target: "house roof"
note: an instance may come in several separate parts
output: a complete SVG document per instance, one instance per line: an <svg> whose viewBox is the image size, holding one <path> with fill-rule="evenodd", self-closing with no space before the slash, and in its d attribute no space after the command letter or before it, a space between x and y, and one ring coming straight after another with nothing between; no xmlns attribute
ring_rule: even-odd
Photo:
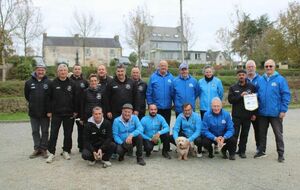
<svg viewBox="0 0 300 190"><path fill-rule="evenodd" d="M96 47L115 48L121 48L121 46L118 38L85 38L84 41L82 37L58 37L48 36L44 36L43 41L43 45L46 46L67 46L72 47L83 46L83 42L85 42L85 46L88 47Z"/></svg>
<svg viewBox="0 0 300 190"><path fill-rule="evenodd" d="M153 26L149 26L149 28L151 32L150 36L150 40L157 41L166 41L175 42L179 42L181 41L180 36L180 27L169 27ZM186 42L186 39L183 40Z"/></svg>

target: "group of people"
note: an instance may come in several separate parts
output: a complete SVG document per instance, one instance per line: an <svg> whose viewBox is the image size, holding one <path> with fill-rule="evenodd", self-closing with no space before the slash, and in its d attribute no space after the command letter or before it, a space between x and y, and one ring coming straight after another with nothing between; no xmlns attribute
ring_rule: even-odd
<svg viewBox="0 0 300 190"><path fill-rule="evenodd" d="M59 130L62 123L64 134L63 146L61 154L65 160L71 160L72 136L74 122L76 122L78 133L77 143L83 159L93 164L100 160L105 168L111 166L110 157L118 155L118 160L123 161L126 154L131 154L135 146L137 163L141 165L146 165L142 155L144 151L146 158L150 156L155 145L163 143L162 156L170 160L170 143L176 144L176 139L182 136L186 137L190 145L196 148L198 157L202 157L202 146L208 151L208 157L213 158L217 149L221 149L222 156L226 159L235 160L235 153L242 158L246 158L246 147L249 130L252 122L254 130L257 151L254 158L266 157L266 140L269 124L271 124L275 137L279 162L284 162L283 128L282 123L290 101L290 94L287 82L275 69L275 63L271 58L264 63L265 73L260 76L256 71L256 66L254 60L249 60L246 64L246 70L237 70L237 83L229 87L228 100L232 107L231 116L226 110L222 109L222 101L224 91L221 80L214 75L214 70L212 66L204 66L203 71L204 77L198 81L189 74L188 64L182 62L179 67L179 75L175 78L168 70L168 64L166 60L161 60L156 71L151 75L148 84L143 81L138 67L133 67L131 71L131 77L126 76L126 69L124 65L118 65L114 77L108 76L105 65L100 65L97 70L97 74L91 74L87 81L83 78L81 65L74 65L72 75L68 77L69 69L65 63L57 66L57 77L52 81L46 77L46 65L38 64L30 79L25 84L25 97L29 104L29 113L34 144L34 150L30 158L41 156L45 157L47 163L53 162L55 158L56 146ZM246 110L244 100L244 95L257 94L259 107L255 110ZM170 125L172 108L175 110L176 118L174 126ZM200 115L196 111L196 101L199 97ZM146 105L150 113L146 115ZM50 137L48 133L51 122Z"/></svg>

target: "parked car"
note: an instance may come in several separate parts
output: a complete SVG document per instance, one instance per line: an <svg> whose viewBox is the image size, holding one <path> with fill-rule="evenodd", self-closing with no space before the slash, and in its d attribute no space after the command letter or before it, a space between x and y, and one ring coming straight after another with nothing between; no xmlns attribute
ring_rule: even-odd
<svg viewBox="0 0 300 190"><path fill-rule="evenodd" d="M142 58L141 63L142 67L149 67L149 65L150 61L148 60L143 60Z"/></svg>

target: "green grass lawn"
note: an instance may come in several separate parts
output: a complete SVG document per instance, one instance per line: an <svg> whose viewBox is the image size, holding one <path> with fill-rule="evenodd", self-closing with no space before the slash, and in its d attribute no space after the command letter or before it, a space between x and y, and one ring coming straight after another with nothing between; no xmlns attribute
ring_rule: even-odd
<svg viewBox="0 0 300 190"><path fill-rule="evenodd" d="M18 112L16 113L0 113L0 121L21 121L28 120L29 122L29 117L27 113L28 112Z"/></svg>

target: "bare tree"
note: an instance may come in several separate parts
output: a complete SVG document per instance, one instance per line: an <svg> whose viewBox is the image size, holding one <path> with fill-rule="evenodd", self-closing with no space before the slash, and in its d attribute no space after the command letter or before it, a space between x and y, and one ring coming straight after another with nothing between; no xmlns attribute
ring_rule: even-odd
<svg viewBox="0 0 300 190"><path fill-rule="evenodd" d="M195 35L194 24L191 17L186 13L183 16L183 34L188 45L188 50L192 48L195 44L197 41L197 39ZM179 24L180 26L180 21L178 22Z"/></svg>
<svg viewBox="0 0 300 190"><path fill-rule="evenodd" d="M82 42L81 43L83 51L83 64L85 67L85 60L86 54L85 50L86 46L86 38L99 35L101 27L100 22L94 19L96 18L93 14L89 13L87 14L82 12L74 11L73 13L73 17L74 19L70 31L72 35L74 35L78 34L81 39L77 39Z"/></svg>
<svg viewBox="0 0 300 190"><path fill-rule="evenodd" d="M1 61L2 63L2 81L6 81L6 65L5 60L6 54L5 56L6 49L9 43L14 31L18 28L19 21L16 15L19 7L23 2L24 1L18 0L0 0L0 40Z"/></svg>
<svg viewBox="0 0 300 190"><path fill-rule="evenodd" d="M141 56L143 52L141 52L141 46L145 43L147 38L149 38L151 31L151 27L152 20L150 15L146 8L141 7L137 7L137 8L129 12L127 19L125 20L126 36L126 40L129 46L134 49L137 53L138 57L138 63L140 70L141 68Z"/></svg>
<svg viewBox="0 0 300 190"><path fill-rule="evenodd" d="M226 28L221 27L220 29L216 31L216 42L219 43L224 51L228 56L230 62L232 62L231 57L232 50L231 52L232 46L232 35L229 29L225 27Z"/></svg>
<svg viewBox="0 0 300 190"><path fill-rule="evenodd" d="M42 16L39 10L35 7L33 7L33 5L30 1L26 1L26 2L21 8L18 13L18 18L20 21L19 27L16 34L18 38L22 41L24 48L24 55L26 60L26 58L28 53L31 48L31 43L35 40L40 36L41 36L44 31L44 29L42 25Z"/></svg>

